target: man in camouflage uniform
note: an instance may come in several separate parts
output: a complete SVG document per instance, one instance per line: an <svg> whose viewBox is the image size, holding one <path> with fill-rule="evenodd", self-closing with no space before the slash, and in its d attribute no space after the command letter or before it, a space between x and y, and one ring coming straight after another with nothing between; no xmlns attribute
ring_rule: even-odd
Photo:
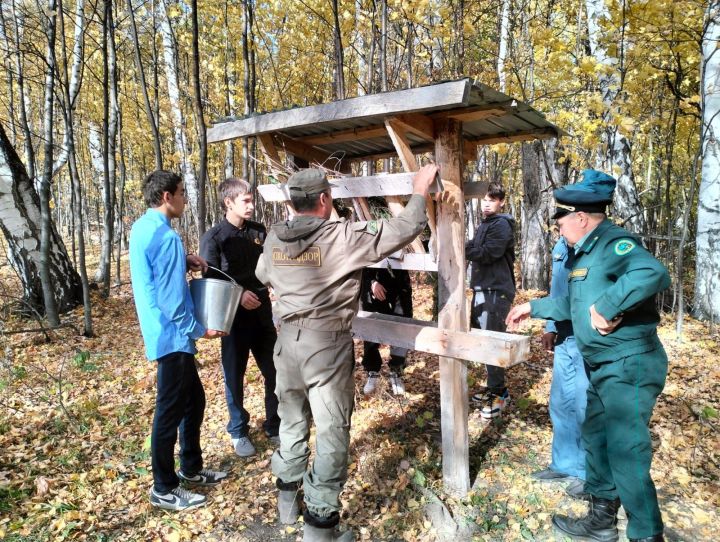
<svg viewBox="0 0 720 542"><path fill-rule="evenodd" d="M364 267L378 261L412 241L426 225L425 198L437 171L436 165L426 165L416 175L413 182L413 194L403 212L393 219L354 223L329 219L333 208L330 184L322 170L306 169L293 174L286 184L296 215L293 219L274 225L265 242L265 248L256 270L257 278L273 288L277 301L274 311L280 326L274 354L277 377L276 393L280 403L280 447L272 456L272 468L277 480L280 521L293 524L297 516L296 495L301 484L304 491L304 540L351 540L350 530L340 535L335 528L339 522L340 503L339 496L347 477L347 468L350 424L354 401L354 354L350 325L357 312L361 272ZM314 419L317 435L314 461L308 471L310 423L310 414Z"/></svg>

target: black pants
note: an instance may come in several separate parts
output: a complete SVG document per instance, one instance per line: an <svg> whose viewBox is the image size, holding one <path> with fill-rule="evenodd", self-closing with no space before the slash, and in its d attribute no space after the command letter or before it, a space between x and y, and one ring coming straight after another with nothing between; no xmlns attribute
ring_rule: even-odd
<svg viewBox="0 0 720 542"><path fill-rule="evenodd" d="M381 301L373 298L372 302L363 301L362 306L363 310L385 314L412 318L413 314L412 297L412 291L403 289L395 292L388 287L386 301ZM382 360L379 350L380 345L377 343L366 341L363 344L363 355L362 364L365 371L373 371L378 372L381 370ZM407 349L396 347L391 347L390 352L391 354L389 364L390 370L401 372L404 367L407 353Z"/></svg>
<svg viewBox="0 0 720 542"><path fill-rule="evenodd" d="M183 352L175 352L157 359L157 386L156 403L151 440L152 469L155 490L160 493L165 493L179 486L179 480L175 471L174 448L179 432L180 436L180 467L183 472L192 474L202 469L202 451L200 445L200 428L203 420L205 405L205 394L196 368L194 355Z"/></svg>
<svg viewBox="0 0 720 542"><path fill-rule="evenodd" d="M510 310L514 297L494 290L474 291L471 314L471 328L505 332L506 328L505 320ZM501 367L486 365L488 375L487 388L493 395L501 396L506 387L505 380L505 369Z"/></svg>
<svg viewBox="0 0 720 542"><path fill-rule="evenodd" d="M243 407L244 395L244 379L250 352L252 352L264 380L264 399L266 418L262 426L267 434L273 436L278 435L280 420L278 413L278 400L275 394L276 372L273 360L273 350L277 337L272 321L268 319L267 325L257 326L248 326L246 321L240 318L236 318L228 336L221 338L222 362L225 380L225 392L229 415L227 430L232 438L246 437L248 433L249 412Z"/></svg>

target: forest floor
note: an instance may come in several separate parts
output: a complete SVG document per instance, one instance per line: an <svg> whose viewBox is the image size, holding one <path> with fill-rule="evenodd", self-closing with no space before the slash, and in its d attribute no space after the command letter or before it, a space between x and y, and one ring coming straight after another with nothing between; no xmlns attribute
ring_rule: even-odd
<svg viewBox="0 0 720 542"><path fill-rule="evenodd" d="M234 456L225 428L227 418L218 341L200 341L198 358L207 401L202 441L206 466L229 470L230 479L207 491L209 505L183 514L152 509L147 498L151 486L149 436L154 403L154 365L146 361L128 283L113 289L109 300L93 295L94 338L82 338L82 308L63 318L74 326L50 332L50 343L41 332L0 334L0 539L11 541L80 540L236 541L301 540L301 525L284 529L275 522L275 484L270 469L271 446L261 431L263 408L261 377L253 361L248 365L246 402L258 455L247 461ZM555 540L550 518L558 509L581 515L588 505L565 496L561 483L535 483L528 474L548 464L552 433L547 411L552 359L539 348L540 321L532 321L524 332L533 334L531 359L507 372L512 399L501 420L486 424L471 405L469 419L472 491L464 500L451 497L442 491L438 357L411 352L406 376L407 396L401 400L389 394L386 380L382 392L371 398L362 397L363 373L357 370L349 475L342 497L342 524L353 528L360 540ZM652 474L656 483L670 541L720 540L720 334L695 320L686 320L683 342L676 339L673 320L665 318L659 332L670 358L670 372L651 421L655 452ZM421 284L415 291L416 318L431 319L431 289ZM34 322L2 314L1 332L37 327ZM484 382L483 368L469 370L471 391ZM5 291L14 286L3 277ZM525 291L517 301L529 298Z"/></svg>

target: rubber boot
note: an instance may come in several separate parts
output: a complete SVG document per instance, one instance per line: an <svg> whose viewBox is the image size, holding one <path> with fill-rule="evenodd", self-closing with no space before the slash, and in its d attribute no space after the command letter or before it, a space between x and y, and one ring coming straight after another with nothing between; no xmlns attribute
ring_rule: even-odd
<svg viewBox="0 0 720 542"><path fill-rule="evenodd" d="M630 539L629 538L630 542L664 542L664 537L662 533L660 533L652 536L638 539Z"/></svg>
<svg viewBox="0 0 720 542"><path fill-rule="evenodd" d="M611 500L603 499L592 496L588 513L584 518L571 518L564 515L553 515L552 524L565 535L579 541L610 542L615 542L619 540L617 526L617 515L620 505L620 499Z"/></svg>
<svg viewBox="0 0 720 542"><path fill-rule="evenodd" d="M278 518L281 523L287 525L291 525L296 523L300 514L300 506L301 494L299 489L292 490L279 490L278 495Z"/></svg>
<svg viewBox="0 0 720 542"><path fill-rule="evenodd" d="M353 532L349 530L341 532L336 529L336 527L330 527L322 528L313 526L306 523L304 529L303 542L354 542L354 537Z"/></svg>

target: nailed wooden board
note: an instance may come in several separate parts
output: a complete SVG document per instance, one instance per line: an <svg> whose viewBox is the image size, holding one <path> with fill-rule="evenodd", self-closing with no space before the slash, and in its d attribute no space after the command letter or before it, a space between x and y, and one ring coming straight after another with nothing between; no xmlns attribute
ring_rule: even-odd
<svg viewBox="0 0 720 542"><path fill-rule="evenodd" d="M331 192L334 199L361 197L386 196L406 196L412 194L412 179L415 173L398 173L361 177L348 177L332 179L333 188ZM267 184L257 186L259 192L265 201L287 201L289 197L281 184ZM433 183L430 189L431 194L441 191L437 183Z"/></svg>
<svg viewBox="0 0 720 542"><path fill-rule="evenodd" d="M382 314L360 311L353 321L352 332L355 338L463 360L475 364L486 364L507 368L527 360L530 353L530 337L521 335L474 329L464 332L437 328L437 322L428 322Z"/></svg>
<svg viewBox="0 0 720 542"><path fill-rule="evenodd" d="M399 269L413 271L437 272L437 263L432 255L425 253L407 253L401 258L393 258L389 257L375 264L367 267L378 268L385 268Z"/></svg>
<svg viewBox="0 0 720 542"><path fill-rule="evenodd" d="M335 186L332 190L332 196L336 199L362 197L391 196L409 196L412 192L412 173L399 173L397 174L388 174L365 177L348 177L331 181ZM258 191L266 202L280 202L290 200L283 188L284 184L266 184L257 186ZM468 182L463 185L465 199L480 198L486 193L488 184L484 182ZM437 193L441 191L437 184L432 184L430 193Z"/></svg>

